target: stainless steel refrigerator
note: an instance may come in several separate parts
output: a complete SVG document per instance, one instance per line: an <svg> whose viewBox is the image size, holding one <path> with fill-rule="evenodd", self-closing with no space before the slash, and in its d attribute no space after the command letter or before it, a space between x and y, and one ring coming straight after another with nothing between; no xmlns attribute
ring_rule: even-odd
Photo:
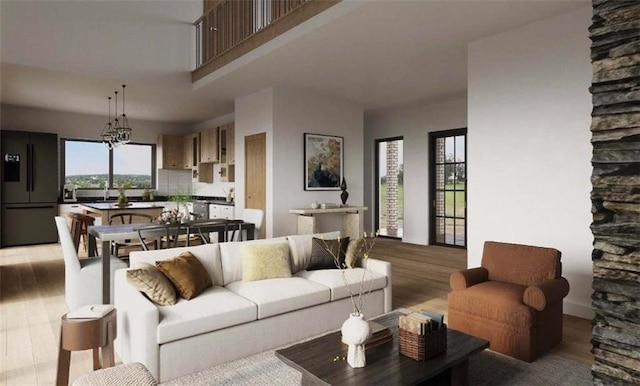
<svg viewBox="0 0 640 386"><path fill-rule="evenodd" d="M42 133L36 133L2 130L1 135L2 169L1 243L2 247L21 245L49 243L57 242L57 233L54 219L58 211L57 201L58 195L58 140L56 134Z"/></svg>

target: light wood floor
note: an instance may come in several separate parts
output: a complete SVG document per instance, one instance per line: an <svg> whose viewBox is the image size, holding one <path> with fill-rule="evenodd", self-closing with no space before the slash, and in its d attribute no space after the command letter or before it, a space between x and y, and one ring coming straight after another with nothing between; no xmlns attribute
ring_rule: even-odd
<svg viewBox="0 0 640 386"><path fill-rule="evenodd" d="M0 249L0 385L46 385L55 383L60 317L68 311L64 298L64 265L60 248L57 244ZM466 250L410 245L387 239L379 239L372 256L392 262L393 298L393 307L417 309L427 308L441 311L446 314L447 308L446 294L449 290L448 281L450 273L466 267ZM564 322L564 341L553 350L564 356L587 363L593 363L593 357L590 353L591 321L565 315ZM70 382L93 369L91 351L72 352Z"/></svg>

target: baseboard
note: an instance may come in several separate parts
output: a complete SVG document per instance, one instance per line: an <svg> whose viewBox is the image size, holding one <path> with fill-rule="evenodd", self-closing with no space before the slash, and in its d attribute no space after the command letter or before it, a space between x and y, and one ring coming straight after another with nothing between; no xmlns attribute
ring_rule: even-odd
<svg viewBox="0 0 640 386"><path fill-rule="evenodd" d="M563 310L564 314L566 314L586 319L591 319L595 316L595 312L593 310L590 305L581 304L572 302L565 300L563 306Z"/></svg>

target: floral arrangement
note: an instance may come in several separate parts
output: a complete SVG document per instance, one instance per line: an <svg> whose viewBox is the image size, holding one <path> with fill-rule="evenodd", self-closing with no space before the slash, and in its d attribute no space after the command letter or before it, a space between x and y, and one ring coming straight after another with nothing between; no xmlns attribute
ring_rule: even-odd
<svg viewBox="0 0 640 386"><path fill-rule="evenodd" d="M356 256L361 257L363 270L358 283L351 283L346 273L350 268L346 266L345 257L345 253L339 249L337 256L326 242L323 236L321 238L324 244L324 249L333 257L336 267L341 270L341 276L343 281L347 288L352 304L354 314L364 314L364 309L366 304L366 300L371 291L372 281L366 281L367 275L372 275L366 263L375 244L379 231L372 234L363 233L363 237L356 252ZM343 259L339 259L342 254ZM340 243L340 237L337 242Z"/></svg>
<svg viewBox="0 0 640 386"><path fill-rule="evenodd" d="M181 222L184 216L184 214L177 209L173 209L171 210L162 212L160 216L157 219L158 222L167 224L172 223Z"/></svg>

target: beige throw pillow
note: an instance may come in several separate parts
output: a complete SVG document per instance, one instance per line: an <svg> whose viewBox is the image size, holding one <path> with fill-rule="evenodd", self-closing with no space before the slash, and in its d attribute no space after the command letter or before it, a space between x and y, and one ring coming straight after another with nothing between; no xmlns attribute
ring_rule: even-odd
<svg viewBox="0 0 640 386"><path fill-rule="evenodd" d="M171 259L159 261L156 262L156 267L163 273L164 273L174 286L180 296L188 300L197 296L206 289L212 286L211 278L201 262L190 252L186 251Z"/></svg>
<svg viewBox="0 0 640 386"><path fill-rule="evenodd" d="M345 255L345 262L346 266L350 268L361 267L362 263L363 244L364 240L362 239L355 239L349 241Z"/></svg>
<svg viewBox="0 0 640 386"><path fill-rule="evenodd" d="M138 263L134 269L127 270L126 275L128 283L140 291L147 295L150 300L156 304L162 306L167 306L176 304L177 300L176 295L176 291L173 285L166 276L153 265L146 263Z"/></svg>
<svg viewBox="0 0 640 386"><path fill-rule="evenodd" d="M246 244L241 247L242 269L242 281L254 281L266 279L291 277L291 270L289 260L289 242L285 241L270 243L266 242L260 243Z"/></svg>

